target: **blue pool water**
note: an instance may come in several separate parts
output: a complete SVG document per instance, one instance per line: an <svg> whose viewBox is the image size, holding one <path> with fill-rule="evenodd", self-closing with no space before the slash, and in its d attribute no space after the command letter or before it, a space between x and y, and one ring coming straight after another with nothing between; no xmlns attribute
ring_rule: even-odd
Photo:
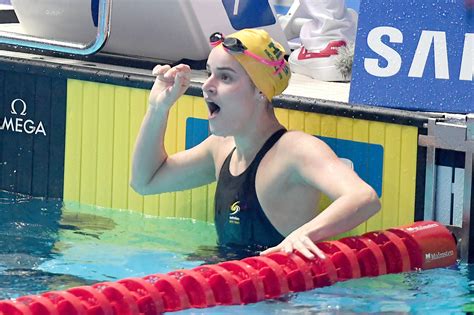
<svg viewBox="0 0 474 315"><path fill-rule="evenodd" d="M61 201L50 201L15 195L0 191L0 300L52 290L63 290L73 286L86 285L101 281L112 281L133 276L141 277L149 274L164 273L179 269L188 269L206 263L242 258L232 252L220 250L214 246L215 242L214 225L188 220L145 217L138 213L71 204L64 205ZM222 306L204 309L190 309L174 313L178 315L191 314L310 314L359 313L462 314L474 310L474 265L459 265L453 267L359 279L341 282L329 287L321 288L255 304L240 306Z"/></svg>

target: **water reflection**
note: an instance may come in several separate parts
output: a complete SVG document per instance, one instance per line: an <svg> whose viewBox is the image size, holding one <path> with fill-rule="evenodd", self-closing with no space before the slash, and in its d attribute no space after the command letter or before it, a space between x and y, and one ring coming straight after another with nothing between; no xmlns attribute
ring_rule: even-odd
<svg viewBox="0 0 474 315"><path fill-rule="evenodd" d="M234 247L223 246L219 246L199 246L196 251L193 252L186 255L188 260L193 261L203 261L203 264L215 264L221 262L232 260L240 260L252 256L258 256L259 254L264 248L256 247L232 246Z"/></svg>
<svg viewBox="0 0 474 315"><path fill-rule="evenodd" d="M90 283L90 280L63 274L55 274L36 269L42 264L55 257L55 245L59 239L60 221L63 203L59 200L48 200L0 191L0 299L20 296L26 292L35 293L69 285L81 285Z"/></svg>

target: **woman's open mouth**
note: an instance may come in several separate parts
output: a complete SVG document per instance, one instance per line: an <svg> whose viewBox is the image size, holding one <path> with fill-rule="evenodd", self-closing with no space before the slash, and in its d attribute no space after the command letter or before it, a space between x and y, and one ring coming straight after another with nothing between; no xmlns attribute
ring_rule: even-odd
<svg viewBox="0 0 474 315"><path fill-rule="evenodd" d="M209 119L213 118L219 113L220 109L220 107L215 103L210 101L206 101L209 111Z"/></svg>

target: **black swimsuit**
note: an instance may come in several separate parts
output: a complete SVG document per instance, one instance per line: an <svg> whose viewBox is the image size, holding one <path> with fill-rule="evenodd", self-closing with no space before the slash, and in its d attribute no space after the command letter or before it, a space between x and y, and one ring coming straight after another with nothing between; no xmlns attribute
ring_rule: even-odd
<svg viewBox="0 0 474 315"><path fill-rule="evenodd" d="M261 206L256 193L255 184L255 180L258 167L261 161L265 155L287 130L281 128L271 136L265 143L257 154L248 168L241 174L237 176L233 176L229 170L230 161L235 148L231 152L227 157L222 166L218 179L215 197L215 222L218 238L219 245L227 245L262 246L266 247L278 245L284 238L275 228L268 219Z"/></svg>

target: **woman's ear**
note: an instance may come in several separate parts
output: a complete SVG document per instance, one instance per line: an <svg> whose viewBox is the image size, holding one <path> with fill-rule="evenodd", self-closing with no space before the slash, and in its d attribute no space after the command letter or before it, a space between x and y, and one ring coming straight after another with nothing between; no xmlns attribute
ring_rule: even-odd
<svg viewBox="0 0 474 315"><path fill-rule="evenodd" d="M257 90L257 97L258 101L262 102L263 101L266 99L265 95L260 91Z"/></svg>
<svg viewBox="0 0 474 315"><path fill-rule="evenodd" d="M268 102L266 97L263 93L262 91L261 91L257 88L255 88L255 100L259 103L263 103L267 104Z"/></svg>
<svg viewBox="0 0 474 315"><path fill-rule="evenodd" d="M261 92L259 92L258 95L258 100L259 104L265 105L265 107L269 107L270 106L271 108L271 102L269 101L268 100L266 96Z"/></svg>

